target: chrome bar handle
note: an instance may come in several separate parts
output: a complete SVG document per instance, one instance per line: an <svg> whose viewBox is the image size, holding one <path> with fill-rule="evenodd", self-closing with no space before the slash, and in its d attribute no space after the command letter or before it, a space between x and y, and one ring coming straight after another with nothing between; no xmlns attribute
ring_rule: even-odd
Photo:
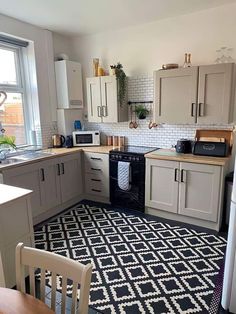
<svg viewBox="0 0 236 314"><path fill-rule="evenodd" d="M194 117L194 107L195 103L191 103L191 117Z"/></svg>
<svg viewBox="0 0 236 314"><path fill-rule="evenodd" d="M204 116L204 103L199 103L198 107L199 105L198 110L198 116L200 117Z"/></svg>
<svg viewBox="0 0 236 314"><path fill-rule="evenodd" d="M176 167L174 170L174 180L175 182L179 182L178 177L178 170Z"/></svg>
<svg viewBox="0 0 236 314"><path fill-rule="evenodd" d="M61 174L60 168L60 164L57 164L57 175L60 176Z"/></svg>
<svg viewBox="0 0 236 314"><path fill-rule="evenodd" d="M44 182L45 180L45 173L43 168L40 169L41 175L41 181Z"/></svg>
<svg viewBox="0 0 236 314"><path fill-rule="evenodd" d="M61 163L62 171L62 175L66 174L65 173L64 163Z"/></svg>
<svg viewBox="0 0 236 314"><path fill-rule="evenodd" d="M102 117L101 110L101 106L97 106L97 111L98 117Z"/></svg>
<svg viewBox="0 0 236 314"><path fill-rule="evenodd" d="M107 117L108 115L107 110L107 106L102 106L102 115L103 117Z"/></svg>
<svg viewBox="0 0 236 314"><path fill-rule="evenodd" d="M184 171L185 170L181 169L181 182L184 183Z"/></svg>

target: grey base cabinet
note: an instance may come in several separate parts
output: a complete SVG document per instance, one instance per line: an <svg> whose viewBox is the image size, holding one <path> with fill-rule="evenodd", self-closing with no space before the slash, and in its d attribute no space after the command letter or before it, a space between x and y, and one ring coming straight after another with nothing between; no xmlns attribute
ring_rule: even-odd
<svg viewBox="0 0 236 314"><path fill-rule="evenodd" d="M29 189L33 191L31 195L32 213L33 218L34 218L57 206L70 200L82 194L82 180L81 157L77 152L66 156L52 158L42 161L35 162L27 165L20 165L11 169L2 170L3 183L10 185Z"/></svg>
<svg viewBox="0 0 236 314"><path fill-rule="evenodd" d="M30 194L28 193L10 201L6 203L0 204L0 286L4 286L8 288L11 288L16 285L15 262L15 250L16 246L19 242L23 242L27 246L34 247L34 236L32 220L32 216L30 200Z"/></svg>
<svg viewBox="0 0 236 314"><path fill-rule="evenodd" d="M207 165L180 162L180 170L179 197L179 208L178 212L179 214L215 222L217 222L220 206L219 206L221 186L221 166Z"/></svg>
<svg viewBox="0 0 236 314"><path fill-rule="evenodd" d="M176 214L173 218L184 216L194 218L196 223L197 219L200 221L204 220L208 222L218 224L221 218L221 211L223 187L223 174L224 170L222 166L172 161L165 160L147 159L146 162L146 185L145 206L165 212Z"/></svg>
<svg viewBox="0 0 236 314"><path fill-rule="evenodd" d="M104 201L109 199L109 154L94 153L84 152L84 172L85 190L85 194L90 198L100 200L102 197Z"/></svg>

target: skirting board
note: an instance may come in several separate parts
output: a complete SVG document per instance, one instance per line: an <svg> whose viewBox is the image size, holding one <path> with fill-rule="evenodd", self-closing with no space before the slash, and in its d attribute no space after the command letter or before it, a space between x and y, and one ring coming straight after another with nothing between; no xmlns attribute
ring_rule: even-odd
<svg viewBox="0 0 236 314"><path fill-rule="evenodd" d="M55 207L48 210L37 216L33 218L33 225L36 225L42 222L43 221L48 219L59 213L67 208L68 208L79 202L83 199L84 199L83 195L79 195L81 196L76 197L65 203L63 203Z"/></svg>
<svg viewBox="0 0 236 314"><path fill-rule="evenodd" d="M199 226L217 231L219 231L220 227L220 226L219 222L214 223L214 222L207 221L190 217L173 213L166 212L158 209L154 209L149 207L145 207L145 213L163 218L171 220L185 223L194 225Z"/></svg>

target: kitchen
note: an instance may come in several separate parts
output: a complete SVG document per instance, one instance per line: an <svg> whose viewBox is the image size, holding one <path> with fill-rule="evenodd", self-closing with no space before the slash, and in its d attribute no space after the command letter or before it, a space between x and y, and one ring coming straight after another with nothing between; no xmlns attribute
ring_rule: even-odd
<svg viewBox="0 0 236 314"><path fill-rule="evenodd" d="M209 273L220 272L226 244L223 236L213 232L220 230L224 191L224 177L234 168L234 158L199 156L178 155L172 148L180 138L194 139L196 131L206 129L213 132L198 136L212 139L215 129L226 133L217 137L226 139L226 146L232 147L232 157L235 149L232 138L234 125L231 96L234 90L232 62L216 64L221 46L235 49L236 43L230 31L234 22L235 1L202 4L195 8L183 1L178 9L174 0L170 5L174 12L170 15L166 7L161 7L166 14L164 19L149 10L149 14L142 14L143 4L136 7L139 18L133 15L126 16L121 8L122 24L108 26L108 21L95 19L87 11L92 3L83 6L94 23L76 22L70 30L63 29L63 23L56 20L57 13L51 11L55 25L50 28L43 19L30 20L31 15L10 17L7 5L1 7L0 32L28 42L29 55L33 116L30 121L29 143L42 146L45 150L37 154L33 153L6 157L17 162L0 166L1 177L4 184L23 187L32 190L31 203L34 225L38 224L35 230L35 246L55 251L85 263L94 262L99 287L92 281L90 300L91 305L99 311L115 313L121 311L158 312L158 307L163 306L181 313L186 303L177 302L186 294L194 312L208 311L214 292L207 294L209 287L214 290L218 276L211 282ZM62 224L60 219L71 219L86 216L82 211L87 211L88 219L95 220L95 206L104 219L97 220L94 235L98 235L98 245L107 252L97 254L97 246L85 237L81 250L86 247L81 257L77 248L64 248L64 238L71 239L63 232L58 238L58 249L43 240L45 227L47 236L53 237L47 220L44 226L39 224L68 208L72 211L66 212L64 218L59 218L58 226ZM130 193L117 194L110 176L117 181L119 161L127 162L129 157L139 159L131 161L139 171L146 168L145 175L137 175L137 189L142 191L141 204L145 201L146 213L151 215L151 222L140 212L118 211L129 207L126 197ZM75 128L83 128L93 134L100 132L101 145L69 148L51 148L53 134L71 135ZM126 107L118 106L114 91L117 87L113 75L94 77L93 62L94 58L99 58L100 66L108 73L110 66L121 62L127 76ZM75 105L71 103L77 109L63 109L60 105L60 94L67 83L75 81L80 102ZM71 80L64 80L58 89L57 63L64 64L64 71L69 63L82 69L82 75ZM203 75L213 78L205 90L210 100L217 104L210 113L210 118L204 115L209 109L196 106L201 96ZM189 292L198 290L198 286L188 288L187 278L177 280L173 275L177 261L182 262L182 277L193 276L205 287L198 293ZM168 269L175 293L168 293L164 274L159 278L153 269L159 259L164 270L170 264ZM108 102L113 105L112 116L105 108L90 110L95 99L104 99L105 91ZM120 257L124 259L127 253L134 261L124 270L123 260L116 260L119 242L125 242ZM114 245L102 245L113 240L111 234L101 236L102 220L106 231L109 225L115 228L117 239ZM127 279L129 296L119 299L117 293L118 285L122 285ZM197 257L202 260L204 256L208 264L201 277L196 271ZM138 264L143 267L136 286L131 267ZM134 111L141 104L148 112L146 119L139 119ZM176 70L182 78L173 85L178 87L179 93L169 92ZM172 256L164 256L164 250L156 253L157 236ZM103 256L110 256L116 266L102 269ZM129 224L130 234L125 230L123 218L133 221L128 215L134 215L139 223ZM149 281L153 291L146 296L140 285L143 280ZM180 68L158 71L166 63L177 63ZM128 152L118 148L118 137L133 150ZM187 264L182 255L189 247L194 255ZM183 68L185 53L191 53L191 67ZM98 287L103 291L104 302L94 297ZM155 231L151 236L152 249L147 247L148 238L144 238L150 230ZM113 282L108 281L115 268L120 277ZM142 254L136 252L135 241L144 247ZM164 82L162 93L164 103L160 103L160 81ZM106 12L108 3L103 1L100 9ZM175 111L174 102L182 104L181 109ZM189 238L196 240L196 234L202 243L195 244ZM176 251L172 250L173 240L178 241ZM116 164L113 177L109 164ZM88 28L83 32L74 30L83 26ZM147 231L140 235L141 223ZM119 183L126 185L125 189L129 190L129 181ZM149 252L151 261L147 262L145 252ZM156 224L152 219L163 229L155 232ZM224 306L228 310L230 300L226 300ZM115 200L109 208L110 195ZM108 301L114 293L115 303ZM128 197L137 200L137 193ZM70 72L72 76L76 74L77 68ZM234 60L234 49L229 56ZM140 153L140 147L149 147ZM182 235L180 229L185 229L186 235ZM107 146L113 139L115 145ZM129 127L132 121L137 127ZM81 204L77 210L72 206ZM9 6L18 5L13 1ZM88 203L78 203L86 199ZM209 238L213 233L217 238ZM204 251L208 246L210 251Z"/></svg>

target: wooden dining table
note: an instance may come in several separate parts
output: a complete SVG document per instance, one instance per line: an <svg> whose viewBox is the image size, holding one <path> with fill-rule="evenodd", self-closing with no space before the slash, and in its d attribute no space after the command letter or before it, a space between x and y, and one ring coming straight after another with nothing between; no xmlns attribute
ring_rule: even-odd
<svg viewBox="0 0 236 314"><path fill-rule="evenodd" d="M51 314L55 313L54 311L49 308L46 304L32 296L28 294L23 293L17 290L5 288L0 288L0 314Z"/></svg>

